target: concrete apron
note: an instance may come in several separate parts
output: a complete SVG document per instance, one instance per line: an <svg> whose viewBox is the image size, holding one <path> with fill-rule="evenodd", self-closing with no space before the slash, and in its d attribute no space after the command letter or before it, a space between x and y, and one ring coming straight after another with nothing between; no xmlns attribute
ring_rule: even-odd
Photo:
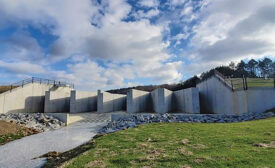
<svg viewBox="0 0 275 168"><path fill-rule="evenodd" d="M45 158L33 159L51 151L64 152L74 148L88 141L96 135L98 129L99 129L107 123L105 122L99 122L95 123L87 122L78 122L71 125L57 130L45 132L34 135L28 136L18 140L13 141L4 145L0 146L0 167L19 168L27 168L40 167L44 164L46 160Z"/></svg>
<svg viewBox="0 0 275 168"><path fill-rule="evenodd" d="M94 123L103 122L107 122L111 120L111 115L115 113L122 113L119 111L116 112L104 113L91 112L81 113L43 113L46 115L52 116L59 119L59 120L63 122L67 125L70 125L77 122L87 122Z"/></svg>

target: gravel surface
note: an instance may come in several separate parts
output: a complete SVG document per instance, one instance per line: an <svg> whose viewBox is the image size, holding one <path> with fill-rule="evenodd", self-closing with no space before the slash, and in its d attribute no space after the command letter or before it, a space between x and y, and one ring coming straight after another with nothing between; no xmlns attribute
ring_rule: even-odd
<svg viewBox="0 0 275 168"><path fill-rule="evenodd" d="M41 132L57 129L61 128L59 127L65 126L65 123L64 123L57 119L51 116L48 116L42 113L18 113L16 114L0 114L0 120L2 120L10 122L14 122L14 123L23 125L30 128L33 128Z"/></svg>
<svg viewBox="0 0 275 168"><path fill-rule="evenodd" d="M204 114L198 114L194 115L190 114L183 114L181 115L165 113L167 114L133 114L128 117L120 119L116 121L112 121L107 124L106 126L99 130L100 135L101 134L113 132L124 129L131 128L135 127L141 124L153 123L166 122L178 122L199 123L225 123L240 122L254 120L262 119L272 117L274 117L275 115L272 111L267 113L253 113L241 115L226 115Z"/></svg>

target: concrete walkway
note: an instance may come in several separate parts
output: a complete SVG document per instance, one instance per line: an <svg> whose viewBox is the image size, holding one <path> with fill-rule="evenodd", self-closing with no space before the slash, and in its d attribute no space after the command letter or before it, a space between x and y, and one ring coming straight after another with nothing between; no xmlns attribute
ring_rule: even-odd
<svg viewBox="0 0 275 168"><path fill-rule="evenodd" d="M97 123L82 122L80 123L76 123L67 127L62 128L58 130L51 131L45 132L39 134L28 136L23 138L6 144L0 147L0 167L15 168L30 168L39 167L43 165L46 160L45 158L33 159L34 158L42 155L50 151L55 151L62 152L67 151L76 147L90 140L94 136L96 135L96 131L107 123L103 122Z"/></svg>

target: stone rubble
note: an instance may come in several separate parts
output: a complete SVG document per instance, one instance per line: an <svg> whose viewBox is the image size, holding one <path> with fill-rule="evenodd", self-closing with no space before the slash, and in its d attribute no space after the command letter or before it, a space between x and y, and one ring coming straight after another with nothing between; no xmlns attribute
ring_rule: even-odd
<svg viewBox="0 0 275 168"><path fill-rule="evenodd" d="M165 113L167 114L133 114L126 118L124 118L114 121L109 122L106 126L99 130L99 134L101 134L108 133L135 127L142 124L152 123L169 122L177 122L198 123L225 123L240 122L254 120L262 119L272 117L274 117L275 115L273 112L269 112L265 113L253 113L241 115L226 115L204 114L199 114L201 115L196 114L192 115L192 114L181 115L173 114Z"/></svg>
<svg viewBox="0 0 275 168"><path fill-rule="evenodd" d="M10 122L15 122L16 124L20 124L30 128L33 128L41 132L58 129L66 125L65 124L65 123L51 116L46 115L42 113L14 113L10 113L8 114L0 114L0 120L4 120Z"/></svg>

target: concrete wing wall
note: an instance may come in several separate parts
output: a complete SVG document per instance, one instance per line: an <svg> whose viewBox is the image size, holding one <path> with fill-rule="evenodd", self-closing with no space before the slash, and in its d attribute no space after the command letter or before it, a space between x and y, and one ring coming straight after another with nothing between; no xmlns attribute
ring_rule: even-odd
<svg viewBox="0 0 275 168"><path fill-rule="evenodd" d="M167 113L172 111L172 98L173 92L169 90L162 88L157 88L151 92L152 103L153 109L156 113Z"/></svg>
<svg viewBox="0 0 275 168"><path fill-rule="evenodd" d="M68 87L57 87L53 89L50 89L52 90L46 92L45 99L45 105L44 112L47 113L56 113L69 112L70 110L70 94L72 89Z"/></svg>
<svg viewBox="0 0 275 168"><path fill-rule="evenodd" d="M234 105L234 111L236 111L235 113L239 114L248 113L260 113L265 111L269 109L271 109L275 107L275 89L271 88L254 88L256 89L251 89L238 91L234 92L234 99L233 97Z"/></svg>
<svg viewBox="0 0 275 168"><path fill-rule="evenodd" d="M132 89L127 93L127 112L130 113L145 112L152 111L152 103L151 99L150 92L143 91Z"/></svg>
<svg viewBox="0 0 275 168"><path fill-rule="evenodd" d="M199 95L198 89L196 88L190 88L181 90L177 91L174 91L173 94L173 107L174 111L179 112L195 114L199 114L200 112Z"/></svg>
<svg viewBox="0 0 275 168"><path fill-rule="evenodd" d="M200 102L201 112L204 113L227 114L231 114L240 115L246 113L260 113L275 107L275 88L258 88L245 90L235 91L234 92L231 90L221 82L214 76L204 81L196 86L199 90Z"/></svg>
<svg viewBox="0 0 275 168"><path fill-rule="evenodd" d="M71 91L70 102L70 113L88 112L96 111L97 109L97 94L96 92L92 92L80 91L73 90Z"/></svg>
<svg viewBox="0 0 275 168"><path fill-rule="evenodd" d="M126 110L126 95L117 94L113 94L106 92L105 92L98 90L97 103L97 112L108 112Z"/></svg>
<svg viewBox="0 0 275 168"><path fill-rule="evenodd" d="M32 112L44 112L44 107L45 91L48 91L51 87L52 89L52 85L43 84L35 83L31 83L29 84L22 86L24 87L19 87L7 92L0 94L0 113L13 113Z"/></svg>
<svg viewBox="0 0 275 168"><path fill-rule="evenodd" d="M217 78L213 76L208 79L198 84L197 87L199 91L200 103L200 109L201 113L205 113L224 114L234 114L233 105L233 93L231 89L229 88Z"/></svg>

